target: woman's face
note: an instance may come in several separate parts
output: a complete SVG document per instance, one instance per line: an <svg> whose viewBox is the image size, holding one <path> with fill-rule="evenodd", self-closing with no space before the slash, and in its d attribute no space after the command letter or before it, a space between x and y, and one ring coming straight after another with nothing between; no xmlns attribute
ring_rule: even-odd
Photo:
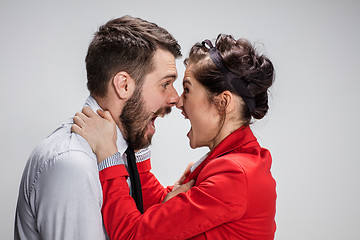
<svg viewBox="0 0 360 240"><path fill-rule="evenodd" d="M181 109L185 119L190 119L191 127L187 135L190 141L191 148L206 146L212 149L214 146L216 138L221 128L220 123L221 117L217 108L213 102L211 102L204 86L199 83L195 78L193 74L193 67L190 63L186 69L183 81L183 92L177 104L177 108Z"/></svg>

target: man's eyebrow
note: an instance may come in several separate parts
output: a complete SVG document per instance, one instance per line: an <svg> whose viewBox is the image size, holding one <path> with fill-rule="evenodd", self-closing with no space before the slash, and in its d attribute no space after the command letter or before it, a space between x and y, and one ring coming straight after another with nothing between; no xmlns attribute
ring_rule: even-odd
<svg viewBox="0 0 360 240"><path fill-rule="evenodd" d="M160 81L166 79L170 78L174 79L174 82L177 78L177 75L175 74L170 74L168 75L167 75L161 78Z"/></svg>

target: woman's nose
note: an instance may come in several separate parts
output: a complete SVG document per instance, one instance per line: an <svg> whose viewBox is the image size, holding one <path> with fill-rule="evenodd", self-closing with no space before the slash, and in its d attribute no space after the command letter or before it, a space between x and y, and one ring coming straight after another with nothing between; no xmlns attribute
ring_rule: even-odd
<svg viewBox="0 0 360 240"><path fill-rule="evenodd" d="M183 96L182 94L179 98L179 100L177 102L176 106L178 109L182 109L183 105Z"/></svg>

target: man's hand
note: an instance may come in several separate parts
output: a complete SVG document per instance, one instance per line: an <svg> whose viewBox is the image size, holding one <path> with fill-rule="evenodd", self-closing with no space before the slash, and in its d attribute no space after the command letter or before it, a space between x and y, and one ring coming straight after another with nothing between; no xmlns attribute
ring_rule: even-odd
<svg viewBox="0 0 360 240"><path fill-rule="evenodd" d="M182 193L187 192L190 188L194 186L195 181L193 180L189 181L188 183L180 185L180 186L175 189L171 192L167 194L163 202L163 203L169 200L174 197L180 193Z"/></svg>

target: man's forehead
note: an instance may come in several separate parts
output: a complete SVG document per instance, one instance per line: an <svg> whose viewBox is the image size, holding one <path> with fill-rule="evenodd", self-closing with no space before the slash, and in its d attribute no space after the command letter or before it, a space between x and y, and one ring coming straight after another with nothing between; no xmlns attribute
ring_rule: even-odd
<svg viewBox="0 0 360 240"><path fill-rule="evenodd" d="M161 65L165 64L170 66L168 67L174 66L174 67L176 66L175 59L174 55L170 52L162 49L157 49L153 57L154 63L157 64Z"/></svg>
<svg viewBox="0 0 360 240"><path fill-rule="evenodd" d="M177 70L175 62L171 63L170 61L166 61L161 65L159 65L155 67L155 71L157 71L160 76L159 75L159 80L167 79L171 79L176 80L178 76Z"/></svg>
<svg viewBox="0 0 360 240"><path fill-rule="evenodd" d="M169 80L173 79L173 80L177 79L178 74L177 73L176 64L174 55L170 52L162 49L157 49L153 57L153 67L152 71L145 76L145 79L150 78L157 81Z"/></svg>

